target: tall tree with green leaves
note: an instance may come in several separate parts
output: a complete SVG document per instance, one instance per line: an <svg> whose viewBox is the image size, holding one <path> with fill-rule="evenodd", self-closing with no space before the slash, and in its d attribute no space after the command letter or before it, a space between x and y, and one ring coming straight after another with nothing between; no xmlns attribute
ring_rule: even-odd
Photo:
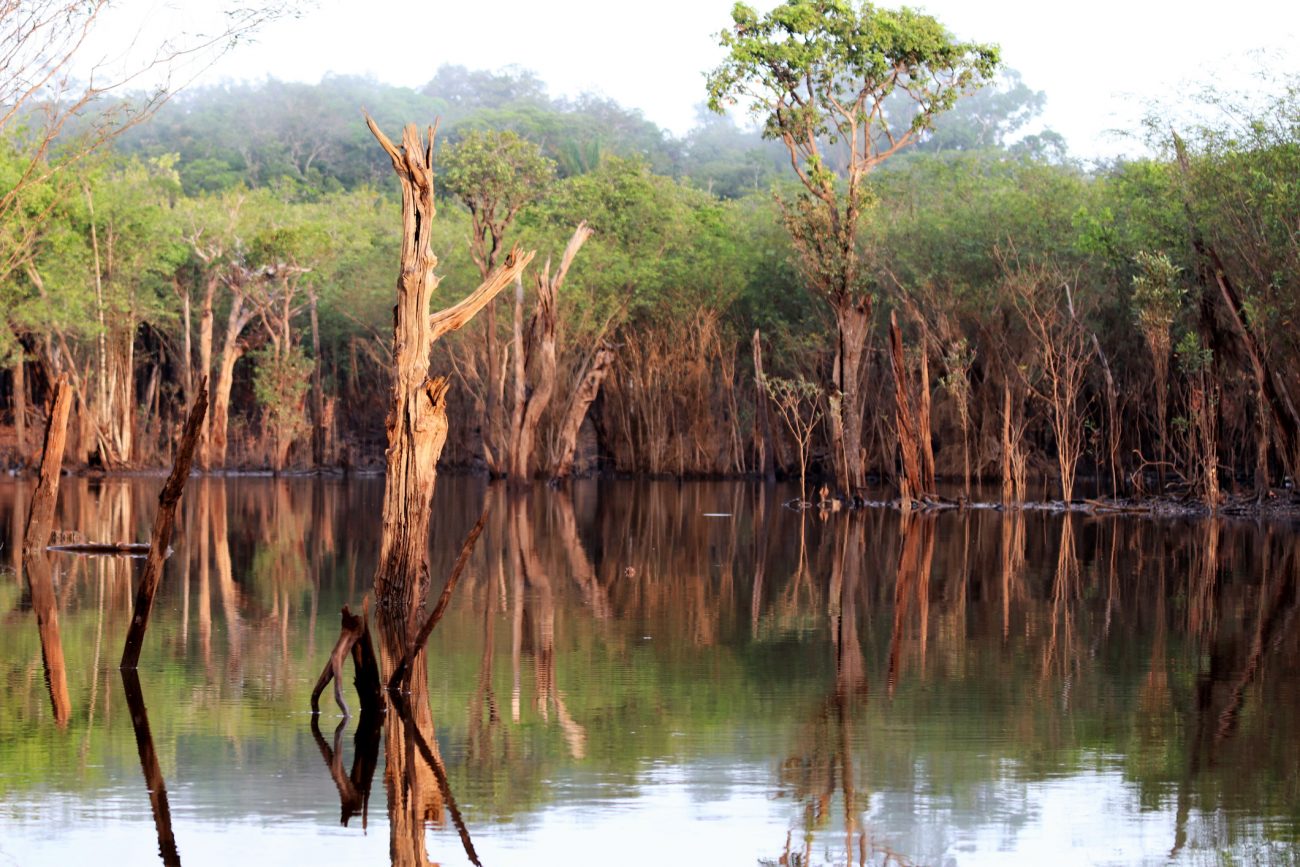
<svg viewBox="0 0 1300 867"><path fill-rule="evenodd" d="M862 441L864 397L860 382L871 320L875 276L861 230L872 201L866 181L873 169L911 143L933 125L935 117L990 79L1000 64L996 46L956 40L935 18L910 9L888 10L850 0L788 0L765 15L740 2L732 9L733 26L719 37L728 56L708 77L709 105L717 112L741 100L763 123L764 135L784 143L803 190L782 200L783 215L810 290L827 301L836 320L836 346L830 388L842 398L830 419L838 485L847 493L865 486Z"/></svg>

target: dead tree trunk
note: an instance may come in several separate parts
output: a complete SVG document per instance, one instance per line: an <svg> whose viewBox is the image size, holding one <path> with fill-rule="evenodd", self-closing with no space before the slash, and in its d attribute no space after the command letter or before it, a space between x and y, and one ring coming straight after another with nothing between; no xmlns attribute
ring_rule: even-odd
<svg viewBox="0 0 1300 867"><path fill-rule="evenodd" d="M764 378L760 331L756 329L752 338L752 346L756 393L756 414L758 426L755 437L758 454L758 467L763 478L769 482L775 479L776 452L769 406L763 382Z"/></svg>
<svg viewBox="0 0 1300 867"><path fill-rule="evenodd" d="M404 128L400 151L367 115L367 125L390 158L402 189L403 238L394 317L394 369L392 402L386 425L388 442L380 556L374 581L378 609L409 616L421 603L429 583L427 560L430 511L438 460L447 436L446 395L450 383L443 377L428 377L430 348L439 337L464 326L527 266L534 255L517 249L462 302L430 316L429 303L440 279L433 273L438 261L429 244L435 213L433 161L435 129L431 126L424 141L413 123Z"/></svg>
<svg viewBox="0 0 1300 867"><path fill-rule="evenodd" d="M325 404L322 381L322 369L321 346L317 305L317 295L313 289L309 297L310 324L311 330L313 358L312 387L312 433L311 437L313 464L318 468L324 465L326 458L326 445Z"/></svg>
<svg viewBox="0 0 1300 867"><path fill-rule="evenodd" d="M927 493L933 493L936 488L936 475L932 439L931 410L931 397L928 361L927 342L922 339L920 347L921 351L920 374L920 390L918 396L918 415L917 419L922 461L922 490Z"/></svg>
<svg viewBox="0 0 1300 867"><path fill-rule="evenodd" d="M901 333L895 315L891 312L889 338L891 363L895 385L897 437L901 454L903 472L900 481L900 499L904 509L910 508L913 500L928 492L925 484L921 443L921 431L916 413L913 408L904 357Z"/></svg>
<svg viewBox="0 0 1300 867"><path fill-rule="evenodd" d="M24 551L30 552L42 550L49 542L57 499L66 438L67 424L72 398L72 386L66 374L61 374L55 383L52 406L47 427L36 489L31 504L24 539Z"/></svg>
<svg viewBox="0 0 1300 867"><path fill-rule="evenodd" d="M199 377L210 378L211 374L213 345L214 297L219 278L214 274L209 276L205 282L205 290L199 320ZM205 420L199 452L199 467L205 471L211 466L211 440L210 431L214 410Z"/></svg>
<svg viewBox="0 0 1300 867"><path fill-rule="evenodd" d="M17 351L17 356L13 368L13 411L18 459L20 464L25 464L27 459L26 451L27 391L25 375L25 365L21 345Z"/></svg>
<svg viewBox="0 0 1300 867"><path fill-rule="evenodd" d="M162 489L151 535L150 547L134 603L132 620L127 635L120 667L124 669L136 669L155 595L161 582L164 562L168 554L178 503L189 475L208 402L207 381L202 379L184 429L172 471Z"/></svg>
<svg viewBox="0 0 1300 867"><path fill-rule="evenodd" d="M573 394L560 427L557 449L557 456L552 469L552 480L559 483L568 478L572 471L579 432L590 406L597 396L602 385L616 358L615 352L607 345L602 345L597 350Z"/></svg>
<svg viewBox="0 0 1300 867"><path fill-rule="evenodd" d="M350 655L354 661L355 685L359 693L363 715L369 710L382 710L383 702L381 680L368 626L369 600L367 596L360 616L352 614L347 605L342 608L340 634L325 666L314 687L311 697L312 714L319 714L319 697L332 678L334 685L334 698L345 718L351 716L343 694L343 669L345 661Z"/></svg>
<svg viewBox="0 0 1300 867"><path fill-rule="evenodd" d="M575 256L593 232L583 221L577 227L566 247L558 270L552 278L549 259L537 281L537 307L529 323L527 347L522 361L516 364L517 375L533 372L533 386L530 392L520 386L515 393L523 399L522 409L516 408L517 427L512 431L510 477L511 483L526 484L532 479L532 455L537 430L554 391L556 374L556 298ZM525 348L517 345L517 352Z"/></svg>
<svg viewBox="0 0 1300 867"><path fill-rule="evenodd" d="M234 367L243 354L244 348L241 341L242 333L252 319L254 311L245 308L243 294L237 294L232 284L232 301L223 343L215 391L213 397L212 416L207 444L209 461L212 466L224 467L227 459L229 412Z"/></svg>

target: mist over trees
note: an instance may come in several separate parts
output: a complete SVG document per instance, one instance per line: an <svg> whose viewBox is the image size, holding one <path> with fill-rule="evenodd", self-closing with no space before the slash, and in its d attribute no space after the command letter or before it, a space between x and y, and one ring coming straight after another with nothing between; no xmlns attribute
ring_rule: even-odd
<svg viewBox="0 0 1300 867"><path fill-rule="evenodd" d="M1074 475L1096 476L1104 493L1183 492L1207 501L1238 491L1264 497L1294 475L1300 456L1300 343L1296 342L1298 93L1294 80L1267 103L1221 105L1198 125L1156 117L1143 135L1153 156L1088 168L1071 159L1060 137L1035 125L1045 97L990 57L980 61L984 87L959 87L914 118L896 93L881 93L881 135L915 138L850 184L848 141L824 128L808 138L824 158L812 185L859 202L842 249L855 251L852 297L862 299L857 368L843 365L844 310L816 284L811 248L826 238L784 142L701 108L699 124L679 138L605 97L555 98L532 72L442 67L419 89L336 75L314 85L276 81L185 90L66 175L25 175L31 160L13 129L0 130L0 180L15 191L0 228L10 266L0 282L6 463L30 463L51 381L66 372L76 391L68 460L77 466L144 467L169 459L171 431L201 375L212 376L213 404L199 462L210 469L373 465L382 457L392 270L401 243L389 162L361 121L362 107L383 127L439 117L438 214L431 240L448 288L482 280L482 240L539 250L532 271L556 267L579 224L591 230L550 301L531 273L467 328L436 345L434 367L452 372L444 463L505 473L512 413L540 382L529 341L546 339L549 399L535 411L527 477L593 470L679 475L759 473L766 453L781 472L798 475L803 448L778 428L761 444L757 420L773 406L755 377L752 344L757 329L767 377L822 386L805 412L826 420L809 440L807 472L853 494L869 481L903 482L909 469L899 433L917 424L918 459L940 478L1000 481L1013 498L1029 495L1009 482L1042 473L1068 496ZM538 171L496 237L483 235L480 177L509 141ZM890 318L897 323L900 353L887 352ZM572 431L575 401L590 409ZM458 300L442 289L435 306Z"/></svg>

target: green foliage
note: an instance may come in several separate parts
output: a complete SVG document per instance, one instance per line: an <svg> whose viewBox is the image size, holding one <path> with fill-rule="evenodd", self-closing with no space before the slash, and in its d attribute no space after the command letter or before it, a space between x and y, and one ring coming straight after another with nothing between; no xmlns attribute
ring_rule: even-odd
<svg viewBox="0 0 1300 867"><path fill-rule="evenodd" d="M867 138L857 146L871 152L874 139L888 139L891 146L897 128L913 134L931 128L937 115L952 107L960 96L991 77L999 63L998 49L991 45L956 42L936 19L911 9L889 10L845 0L787 0L765 15L740 2L732 10L733 27L719 35L728 58L708 76L709 106L717 111L744 99L750 112L762 120L767 137L798 141L811 183L822 186L830 169L810 143L825 136L832 145L851 139L860 128ZM908 103L895 119L885 114L885 102L896 93L907 93Z"/></svg>
<svg viewBox="0 0 1300 867"><path fill-rule="evenodd" d="M474 251L482 269L494 264L504 234L521 209L538 198L553 179L555 171L554 163L542 155L540 147L512 132L470 130L458 143L444 151L440 160L443 187L465 205L473 217L475 229Z"/></svg>
<svg viewBox="0 0 1300 867"><path fill-rule="evenodd" d="M1181 307L1185 291L1179 282L1181 269L1176 266L1162 253L1138 252L1136 262L1139 272L1133 279L1133 291L1132 304L1135 317L1140 327L1145 331L1168 331Z"/></svg>
<svg viewBox="0 0 1300 867"><path fill-rule="evenodd" d="M264 424L271 429L276 440L287 445L306 431L305 397L310 386L310 378L313 362L299 346L292 345L275 352L268 346L250 353L254 364L253 386L255 395L262 409Z"/></svg>
<svg viewBox="0 0 1300 867"><path fill-rule="evenodd" d="M1209 348L1204 346L1198 334L1193 331L1188 331L1180 338L1174 350L1178 360L1180 369L1185 375L1192 376L1201 374L1207 371L1213 363L1213 351Z"/></svg>

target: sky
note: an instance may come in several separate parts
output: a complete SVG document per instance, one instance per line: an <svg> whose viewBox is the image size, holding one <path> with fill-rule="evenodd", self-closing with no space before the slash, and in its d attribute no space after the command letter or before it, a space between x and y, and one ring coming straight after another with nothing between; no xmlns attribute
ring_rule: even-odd
<svg viewBox="0 0 1300 867"><path fill-rule="evenodd" d="M641 110L647 118L680 136L694 124L704 96L704 74L722 59L716 34L728 24L732 0L661 0L654 4L611 0L496 0L469 2L430 0L316 0L296 18L276 21L199 73L196 84L265 79L316 82L329 73L366 75L395 85L424 85L444 62L495 71L511 65L537 73L555 96L594 92ZM961 39L1000 43L1005 64L1021 72L1025 83L1048 96L1041 124L1065 135L1075 156L1092 159L1140 152L1140 142L1111 131L1133 129L1151 104L1180 99L1207 86L1233 90L1258 89L1258 75L1300 76L1300 2L1173 0L1100 0L1070 4L1024 0L920 0L911 4L933 14ZM149 32L174 32L212 25L211 3L194 0L122 0L101 26L102 45L121 45L129 36L149 45ZM760 11L773 7L776 0L756 0Z"/></svg>

